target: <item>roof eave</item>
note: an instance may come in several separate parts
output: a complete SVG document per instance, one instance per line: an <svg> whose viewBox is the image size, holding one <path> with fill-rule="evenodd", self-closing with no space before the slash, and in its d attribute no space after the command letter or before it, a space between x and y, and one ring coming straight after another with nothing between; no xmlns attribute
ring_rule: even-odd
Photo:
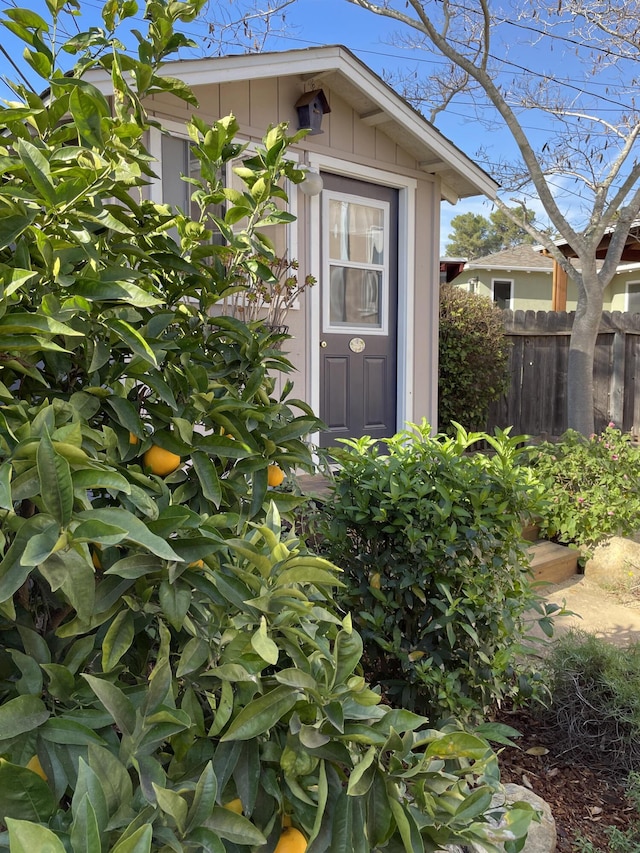
<svg viewBox="0 0 640 853"><path fill-rule="evenodd" d="M164 66L164 74L178 79L193 88L206 84L236 82L267 76L273 77L299 75L306 79L334 73L341 75L379 105L386 123L397 125L397 129L409 136L417 146L424 148L425 156L419 166L426 173L435 175L441 182L442 196L453 203L461 198L483 195L491 199L496 197L499 187L495 181L434 127L387 84L345 47L337 45L290 51L172 61ZM111 91L111 79L105 71L91 71L87 78L106 95Z"/></svg>

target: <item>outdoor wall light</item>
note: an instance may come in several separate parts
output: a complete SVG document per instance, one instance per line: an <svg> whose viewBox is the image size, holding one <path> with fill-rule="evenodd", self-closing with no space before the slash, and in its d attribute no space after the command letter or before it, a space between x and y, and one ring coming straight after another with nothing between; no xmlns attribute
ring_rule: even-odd
<svg viewBox="0 0 640 853"><path fill-rule="evenodd" d="M303 194L309 197L313 197L319 195L323 189L323 180L320 174L313 168L306 168L305 177L302 182L298 186Z"/></svg>
<svg viewBox="0 0 640 853"><path fill-rule="evenodd" d="M310 129L310 135L316 135L322 133L321 126L323 115L330 112L331 110L326 97L322 89L318 89L304 93L298 100L295 105L298 115L298 129Z"/></svg>

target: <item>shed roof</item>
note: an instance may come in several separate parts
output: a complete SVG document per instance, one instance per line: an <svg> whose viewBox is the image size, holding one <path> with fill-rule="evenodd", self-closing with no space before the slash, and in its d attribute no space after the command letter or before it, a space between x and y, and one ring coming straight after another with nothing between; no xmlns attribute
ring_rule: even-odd
<svg viewBox="0 0 640 853"><path fill-rule="evenodd" d="M344 45L336 45L285 51L183 60L167 63L163 69L166 74L181 80L194 89L203 85L272 77L295 76L300 78L302 91L324 84L348 103L366 124L377 127L414 157L424 173L438 174L441 180L443 197L454 203L459 199L481 194L494 199L499 188L493 178L470 159ZM105 72L91 72L86 77L108 95L111 81Z"/></svg>

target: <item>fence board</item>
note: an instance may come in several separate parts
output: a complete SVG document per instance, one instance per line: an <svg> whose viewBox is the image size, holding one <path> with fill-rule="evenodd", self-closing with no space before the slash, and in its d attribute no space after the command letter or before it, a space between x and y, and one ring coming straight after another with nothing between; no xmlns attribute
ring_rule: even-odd
<svg viewBox="0 0 640 853"><path fill-rule="evenodd" d="M511 383L507 393L490 407L488 429L512 427L514 434L560 435L567 429L567 378L569 339L574 317L573 313L520 311L504 311L505 332L511 343L509 366ZM594 415L596 430L600 431L611 421L637 436L640 432L640 315L620 312L604 312L597 341L594 363Z"/></svg>

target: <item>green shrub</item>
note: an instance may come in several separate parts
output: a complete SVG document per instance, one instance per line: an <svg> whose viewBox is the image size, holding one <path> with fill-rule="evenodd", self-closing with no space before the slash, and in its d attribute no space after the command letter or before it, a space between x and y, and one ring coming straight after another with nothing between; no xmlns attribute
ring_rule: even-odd
<svg viewBox="0 0 640 853"><path fill-rule="evenodd" d="M640 771L640 643L634 643L624 648L619 648L601 639L583 632L574 631L554 642L549 660L550 673L549 682L551 701L544 718L556 729L558 751L572 761L605 768L614 768L618 771Z"/></svg>
<svg viewBox="0 0 640 853"><path fill-rule="evenodd" d="M207 125L195 118L187 125L205 180L193 187L199 220L142 198L151 160L141 141L148 126L140 97L167 90L192 102L190 92L160 74L163 59L187 41L172 26L192 19L202 3L153 0L146 8L147 34L139 34L139 55L122 56L115 41L95 29L49 51L48 42L68 30L61 3L51 3L52 26L28 10L10 7L4 24L26 42L30 65L50 82L46 103L20 84L14 86L16 102L3 110L0 262L0 851L66 853L130 853L274 851L286 815L311 841L313 851L409 850L475 840L494 853L501 838L522 838L532 814L521 807L496 811L498 830L487 823L492 793L499 787L496 757L485 741L453 728L436 732L418 715L384 706L360 674L361 638L332 600L339 570L282 532L278 508L287 512L300 498L268 488L267 467L274 459L285 469L311 464L304 437L318 422L301 402L289 399L290 384L274 399L274 373L291 367L265 330L211 314L222 299L270 271L255 259L274 250L255 227L289 220L276 204L283 177L303 177L284 156L293 140L281 125L270 130L255 155L243 163L244 192L222 186L217 177L225 164L243 153L232 117ZM95 64L112 73L114 107L80 74ZM136 4L114 0L102 10L106 28L136 12ZM175 471L154 471L145 454L153 445L174 455ZM59 53L80 53L70 75L55 66ZM223 807L239 797L244 815ZM211 214L225 201L225 218Z"/></svg>
<svg viewBox="0 0 640 853"><path fill-rule="evenodd" d="M568 431L557 444L545 443L530 450L529 463L537 477L546 485L546 500L542 509L540 527L545 535L564 543L573 543L587 551L612 534L628 535L640 528L640 450L631 443L631 439L610 423L601 434L586 438L574 431Z"/></svg>
<svg viewBox="0 0 640 853"><path fill-rule="evenodd" d="M486 428L489 404L500 397L509 387L508 361L509 357L509 344L504 332L502 313L488 298L479 296L450 285L442 285L440 291L438 409L439 430L453 435L456 429L450 425L455 421L469 430L482 430Z"/></svg>
<svg viewBox="0 0 640 853"><path fill-rule="evenodd" d="M344 442L345 447L331 452L340 464L331 498L317 518L319 548L346 571L348 588L341 601L352 613L365 642L365 669L392 701L419 708L435 718L446 713L471 718L505 696L529 696L535 686L525 665L517 662L525 632L524 613L538 602L531 588L525 543L521 540L521 519L535 503L538 490L529 470L517 464L519 440L500 433L494 438L483 434L468 434L459 426L456 437L430 437L427 423L378 443L368 438ZM496 452L492 455L468 452L480 441L487 440ZM545 613L544 628L551 628Z"/></svg>

